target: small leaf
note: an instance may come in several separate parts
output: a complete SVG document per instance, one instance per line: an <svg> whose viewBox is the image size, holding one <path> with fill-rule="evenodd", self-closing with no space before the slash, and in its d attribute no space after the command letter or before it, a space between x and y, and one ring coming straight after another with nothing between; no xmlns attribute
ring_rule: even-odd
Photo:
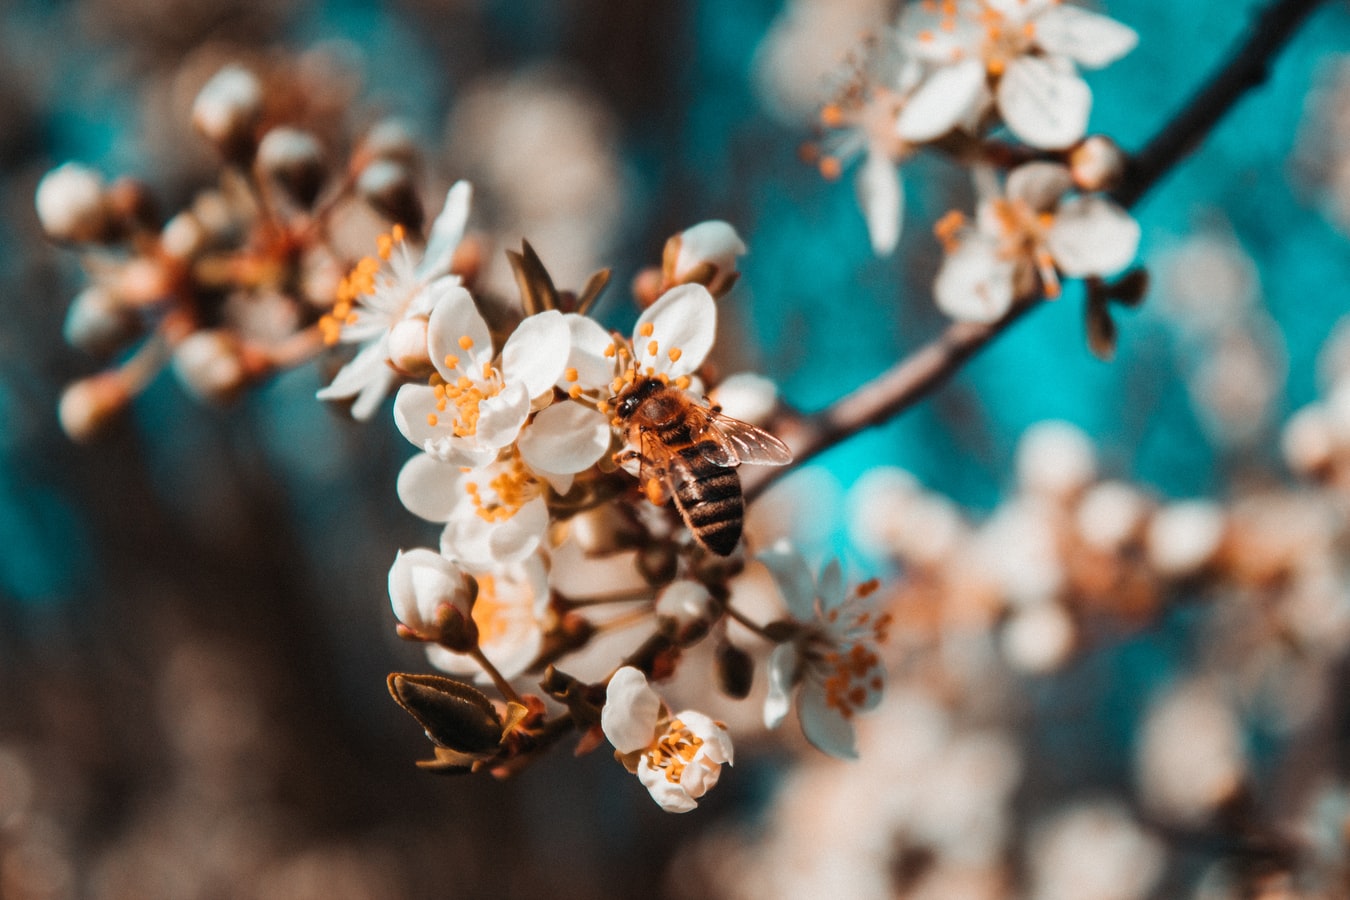
<svg viewBox="0 0 1350 900"><path fill-rule="evenodd" d="M585 315L607 286L611 276L611 269L605 268L594 273L590 276L576 300L575 312Z"/></svg>
<svg viewBox="0 0 1350 900"><path fill-rule="evenodd" d="M440 747L472 755L493 753L501 742L503 727L500 717L489 698L471 686L443 676L394 673L388 676L387 684L391 694L398 703L423 726L429 738Z"/></svg>

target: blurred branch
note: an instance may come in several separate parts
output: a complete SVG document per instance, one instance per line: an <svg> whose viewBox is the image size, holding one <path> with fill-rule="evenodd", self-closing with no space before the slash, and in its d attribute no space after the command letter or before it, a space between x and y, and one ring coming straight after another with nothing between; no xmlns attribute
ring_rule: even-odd
<svg viewBox="0 0 1350 900"><path fill-rule="evenodd" d="M859 432L892 419L944 384L965 362L1041 302L1037 297L1016 304L1004 318L992 324L954 322L936 339L900 361L884 373L810 417L786 415L773 428L795 451L794 466L781 468L753 468L742 473L747 501L758 496L775 480L799 465ZM1272 60L1312 10L1324 0L1273 0L1255 16L1243 39L1181 109L1128 161L1124 180L1112 197L1127 208L1135 205L1165 174L1190 154L1243 95L1267 80Z"/></svg>

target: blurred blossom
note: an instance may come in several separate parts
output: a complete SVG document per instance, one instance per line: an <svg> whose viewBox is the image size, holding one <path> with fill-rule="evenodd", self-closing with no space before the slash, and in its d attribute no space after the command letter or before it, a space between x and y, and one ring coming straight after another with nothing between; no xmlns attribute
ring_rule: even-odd
<svg viewBox="0 0 1350 900"><path fill-rule="evenodd" d="M1033 836L1030 849L1032 877L1032 888L1028 896L1037 900L1142 900L1150 895L1163 870L1165 858L1161 841L1140 829L1121 805L1113 801L1093 801L1071 806L1043 824Z"/></svg>
<svg viewBox="0 0 1350 900"><path fill-rule="evenodd" d="M1241 790L1248 774L1240 724L1215 682L1199 680L1179 684L1153 703L1143 727L1136 757L1137 780L1146 806L1157 814L1179 823L1199 825Z"/></svg>
<svg viewBox="0 0 1350 900"><path fill-rule="evenodd" d="M1032 425L1022 436L1017 447L1015 466L1019 488L1030 493L1042 493L1051 497L1063 497L1076 493L1088 485L1096 476L1096 451L1090 439L1080 428L1067 422L1051 421Z"/></svg>

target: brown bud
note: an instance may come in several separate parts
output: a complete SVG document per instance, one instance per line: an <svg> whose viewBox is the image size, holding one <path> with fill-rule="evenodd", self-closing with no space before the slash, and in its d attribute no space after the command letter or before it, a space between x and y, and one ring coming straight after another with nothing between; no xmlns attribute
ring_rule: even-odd
<svg viewBox="0 0 1350 900"><path fill-rule="evenodd" d="M636 560L636 569L648 583L654 586L667 584L675 578L678 571L678 557L674 546L666 542L658 542L639 549Z"/></svg>
<svg viewBox="0 0 1350 900"><path fill-rule="evenodd" d="M754 668L754 661L747 652L728 641L724 641L717 647L715 657L716 671L719 685L723 692L735 699L744 699L749 693L753 684Z"/></svg>
<svg viewBox="0 0 1350 900"><path fill-rule="evenodd" d="M260 176L279 186L290 199L302 208L308 208L313 205L327 178L327 171L322 148L317 139L307 132L287 126L270 129L258 145L255 166Z"/></svg>
<svg viewBox="0 0 1350 900"><path fill-rule="evenodd" d="M403 225L413 233L420 233L425 221L425 211L417 191L411 171L403 163L380 158L363 169L357 181L357 191L374 210L389 220Z"/></svg>
<svg viewBox="0 0 1350 900"><path fill-rule="evenodd" d="M503 732L502 721L495 707L485 695L468 685L443 676L416 674L393 673L388 676L387 684L392 696L424 729L429 739L438 746L463 754L482 756L495 752L500 744Z"/></svg>

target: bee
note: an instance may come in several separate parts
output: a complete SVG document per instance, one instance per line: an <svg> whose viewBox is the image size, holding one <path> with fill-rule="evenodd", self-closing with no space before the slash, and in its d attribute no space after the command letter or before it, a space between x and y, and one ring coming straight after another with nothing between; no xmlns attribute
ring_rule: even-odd
<svg viewBox="0 0 1350 900"><path fill-rule="evenodd" d="M721 414L719 407L703 407L680 389L657 378L649 377L636 379L617 397L616 416L619 424L625 427L630 449L619 456L620 461L638 460L639 479L649 499L660 506L673 495L676 506L697 542L712 552L726 557L734 550L741 536L745 504L736 467L742 463L783 466L793 459L788 447L772 435L752 425Z"/></svg>

